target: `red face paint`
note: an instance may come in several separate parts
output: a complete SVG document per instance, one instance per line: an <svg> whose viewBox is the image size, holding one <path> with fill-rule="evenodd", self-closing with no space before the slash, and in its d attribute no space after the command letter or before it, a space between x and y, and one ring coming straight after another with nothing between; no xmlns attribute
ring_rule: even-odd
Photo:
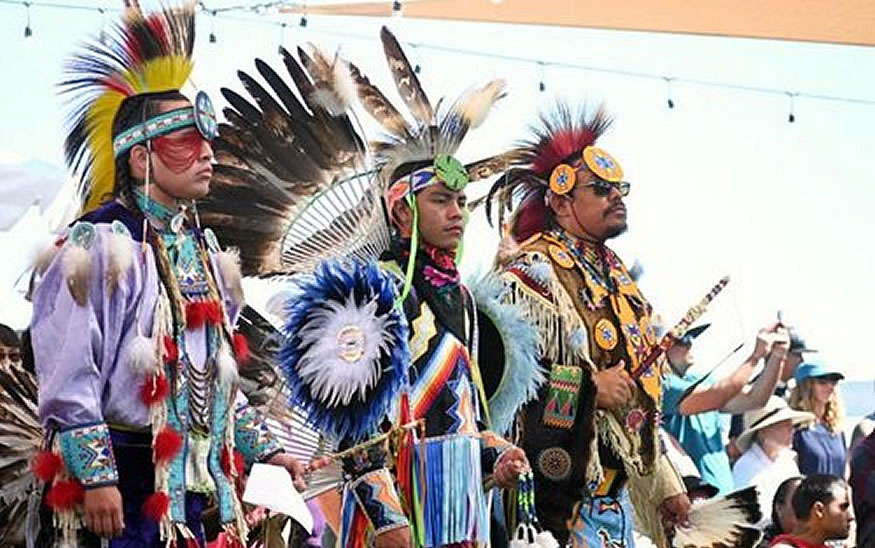
<svg viewBox="0 0 875 548"><path fill-rule="evenodd" d="M153 149L158 155L162 162L172 171L176 173L182 173L192 166L199 156L203 148L204 138L194 126L173 132L153 140Z"/></svg>

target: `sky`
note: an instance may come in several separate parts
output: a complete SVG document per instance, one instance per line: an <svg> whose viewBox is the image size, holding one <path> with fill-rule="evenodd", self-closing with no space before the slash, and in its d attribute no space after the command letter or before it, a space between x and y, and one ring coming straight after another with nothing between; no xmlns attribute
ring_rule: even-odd
<svg viewBox="0 0 875 548"><path fill-rule="evenodd" d="M645 267L641 287L670 326L724 274L733 279L704 319L715 324L696 344L699 367L708 369L740 342L752 342L758 328L774 321L780 309L785 323L796 327L831 366L858 380L872 379L874 364L866 345L875 305L873 240L875 236L875 169L871 164L875 147L875 106L797 97L792 106L797 121L789 124L790 96L699 85L690 81L717 81L740 86L875 100L875 52L872 48L794 42L580 29L385 19L309 17L306 30L297 25L298 17L260 19L247 23L245 15L233 19L199 16L193 83L211 94L219 107L225 104L218 91L223 85L242 91L235 71L254 72L253 58L259 57L280 69L277 47L281 39L288 49L309 40L332 52L337 47L385 91L392 86L377 38L380 25L387 24L408 47L408 55L423 68L420 77L433 103L446 94L451 100L470 87L494 78L506 78L508 93L483 126L470 134L458 155L464 162L501 151L526 134L526 125L555 98L605 105L615 122L599 143L620 161L633 190L628 198L629 232L610 243L630 266L636 259ZM0 4L0 75L0 164L33 160L62 172L63 106L55 94L63 60L78 40L101 29L100 13L32 8L32 38L24 39L25 11L21 6ZM12 289L48 222L34 209L12 230L0 234L0 252L5 258L0 269L0 320L24 325L28 311ZM463 271L471 272L489 265L498 236L477 214L468 227ZM678 78L670 87L663 79L557 67L561 63ZM547 61L547 66L446 51L460 49ZM264 287L251 283L253 303L268 298ZM749 345L726 365L741 362ZM287 20L287 29L263 23ZM486 186L473 184L471 194L483 193ZM218 39L213 44L206 39L212 29ZM94 2L95 6L116 6L116 2ZM666 107L670 92L675 108Z"/></svg>

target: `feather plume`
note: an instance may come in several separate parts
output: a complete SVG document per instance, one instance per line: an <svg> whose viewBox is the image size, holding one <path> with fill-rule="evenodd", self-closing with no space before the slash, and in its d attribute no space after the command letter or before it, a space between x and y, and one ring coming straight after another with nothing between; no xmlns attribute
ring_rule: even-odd
<svg viewBox="0 0 875 548"><path fill-rule="evenodd" d="M505 88L506 84L504 80L499 79L491 81L481 88L470 90L458 99L452 110L457 115L472 129L479 127L485 120L491 109L497 101L506 96Z"/></svg>
<svg viewBox="0 0 875 548"><path fill-rule="evenodd" d="M106 270L106 278L107 288L111 291L118 287L125 279L129 270L133 264L134 254L133 242L127 235L114 233L105 234L107 263Z"/></svg>
<svg viewBox="0 0 875 548"><path fill-rule="evenodd" d="M132 371L139 375L149 375L157 373L159 370L158 350L155 339L140 334L136 334L131 341L128 352L128 365Z"/></svg>
<svg viewBox="0 0 875 548"><path fill-rule="evenodd" d="M89 288L91 277L92 264L90 250L77 245L70 245L65 248L62 260L62 270L64 274L68 288L75 302L80 306L85 306L88 300Z"/></svg>
<svg viewBox="0 0 875 548"><path fill-rule="evenodd" d="M327 56L313 44L309 44L310 50L310 56L306 58L312 60L312 64L304 66L314 79L315 90L313 92L313 99L332 116L340 116L345 113L356 99L356 86L347 63L340 56L339 51L335 53L333 59L329 60Z"/></svg>
<svg viewBox="0 0 875 548"><path fill-rule="evenodd" d="M423 126L429 126L433 124L434 118L434 111L420 83L403 50L395 37L385 25L381 30L381 39L385 55L399 94L417 121Z"/></svg>
<svg viewBox="0 0 875 548"><path fill-rule="evenodd" d="M353 64L349 62L348 66L351 76L355 84L360 104L386 131L393 135L399 135L410 136L411 130L407 122L402 115L376 86L372 84L366 76Z"/></svg>
<svg viewBox="0 0 875 548"><path fill-rule="evenodd" d="M57 256L63 245L63 240L59 240L56 236L52 235L48 237L48 241L44 241L39 244L33 256L33 267L36 272L41 275L46 271Z"/></svg>
<svg viewBox="0 0 875 548"><path fill-rule="evenodd" d="M224 285L237 305L242 305L244 301L244 295L242 287L242 276L240 264L240 254L238 249L234 248L230 248L216 254L216 260L221 276Z"/></svg>
<svg viewBox="0 0 875 548"><path fill-rule="evenodd" d="M217 367L218 371L219 381L222 386L231 386L238 381L238 368L230 349L229 345L225 343L221 345L216 360Z"/></svg>

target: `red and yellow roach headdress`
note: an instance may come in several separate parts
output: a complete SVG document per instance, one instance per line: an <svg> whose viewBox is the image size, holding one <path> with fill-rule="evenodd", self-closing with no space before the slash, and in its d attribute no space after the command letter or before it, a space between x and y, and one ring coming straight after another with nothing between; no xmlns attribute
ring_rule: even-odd
<svg viewBox="0 0 875 548"><path fill-rule="evenodd" d="M619 164L607 152L594 146L596 141L609 126L612 121L601 107L590 113L584 106L576 109L563 102L557 102L553 107L541 113L539 121L531 127L531 135L516 146L511 157L516 159L514 164L491 188L485 201L487 217L492 224L492 203L497 205L499 227L505 229L504 216L507 211L514 211L506 229L518 243L549 228L550 211L546 201L548 193L565 194L573 190L580 168L588 170L599 179L612 184L621 184L623 173Z"/></svg>
<svg viewBox="0 0 875 548"><path fill-rule="evenodd" d="M82 201L80 214L93 210L112 197L116 190L115 159L135 145L183 127L196 126L206 138L215 133L217 126L208 97L198 95L195 106L140 120L113 136L113 122L127 99L141 95L177 91L186 83L193 69L192 53L194 41L195 21L194 1L177 8L166 8L159 12L144 14L133 0L128 5L121 20L113 25L102 40L90 40L71 58L66 68L66 79L61 83L62 95L69 97L68 133L65 143L66 160L71 169L79 175L79 194Z"/></svg>

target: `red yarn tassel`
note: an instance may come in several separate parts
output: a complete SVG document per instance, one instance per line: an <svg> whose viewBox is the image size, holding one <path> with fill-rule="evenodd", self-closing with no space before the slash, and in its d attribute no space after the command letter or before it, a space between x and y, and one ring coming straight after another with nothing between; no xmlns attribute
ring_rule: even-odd
<svg viewBox="0 0 875 548"><path fill-rule="evenodd" d="M168 462L176 456L182 448L183 440L181 435L173 429L168 427L160 431L155 437L153 444L154 457L156 464Z"/></svg>
<svg viewBox="0 0 875 548"><path fill-rule="evenodd" d="M141 388L141 399L147 406L151 406L163 400L169 392L169 385L165 375L149 375Z"/></svg>
<svg viewBox="0 0 875 548"><path fill-rule="evenodd" d="M220 325L223 321L223 312L220 303L216 301L204 302L206 321L212 325Z"/></svg>
<svg viewBox="0 0 875 548"><path fill-rule="evenodd" d="M55 483L48 491L45 499L46 505L55 510L67 510L82 502L84 498L84 488L80 482L75 480L63 480Z"/></svg>
<svg viewBox="0 0 875 548"><path fill-rule="evenodd" d="M236 332L233 336L232 341L235 355L238 365L243 365L248 362L250 355L247 338L242 333Z"/></svg>
<svg viewBox="0 0 875 548"><path fill-rule="evenodd" d="M31 467L33 473L40 481L48 483L52 481L63 468L63 462L60 456L48 450L44 450L38 452L34 458Z"/></svg>
<svg viewBox="0 0 875 548"><path fill-rule="evenodd" d="M143 515L153 521L158 522L165 516L169 508L170 502L170 497L165 493L161 492L157 492L152 494L147 498L142 507L142 511Z"/></svg>
<svg viewBox="0 0 875 548"><path fill-rule="evenodd" d="M172 337L166 335L163 337L164 349L164 363L168 365L173 364L177 362L179 357L179 353L178 348Z"/></svg>
<svg viewBox="0 0 875 548"><path fill-rule="evenodd" d="M203 302L197 301L187 303L185 309L186 327L189 329L194 329L203 326L206 320L206 311Z"/></svg>

